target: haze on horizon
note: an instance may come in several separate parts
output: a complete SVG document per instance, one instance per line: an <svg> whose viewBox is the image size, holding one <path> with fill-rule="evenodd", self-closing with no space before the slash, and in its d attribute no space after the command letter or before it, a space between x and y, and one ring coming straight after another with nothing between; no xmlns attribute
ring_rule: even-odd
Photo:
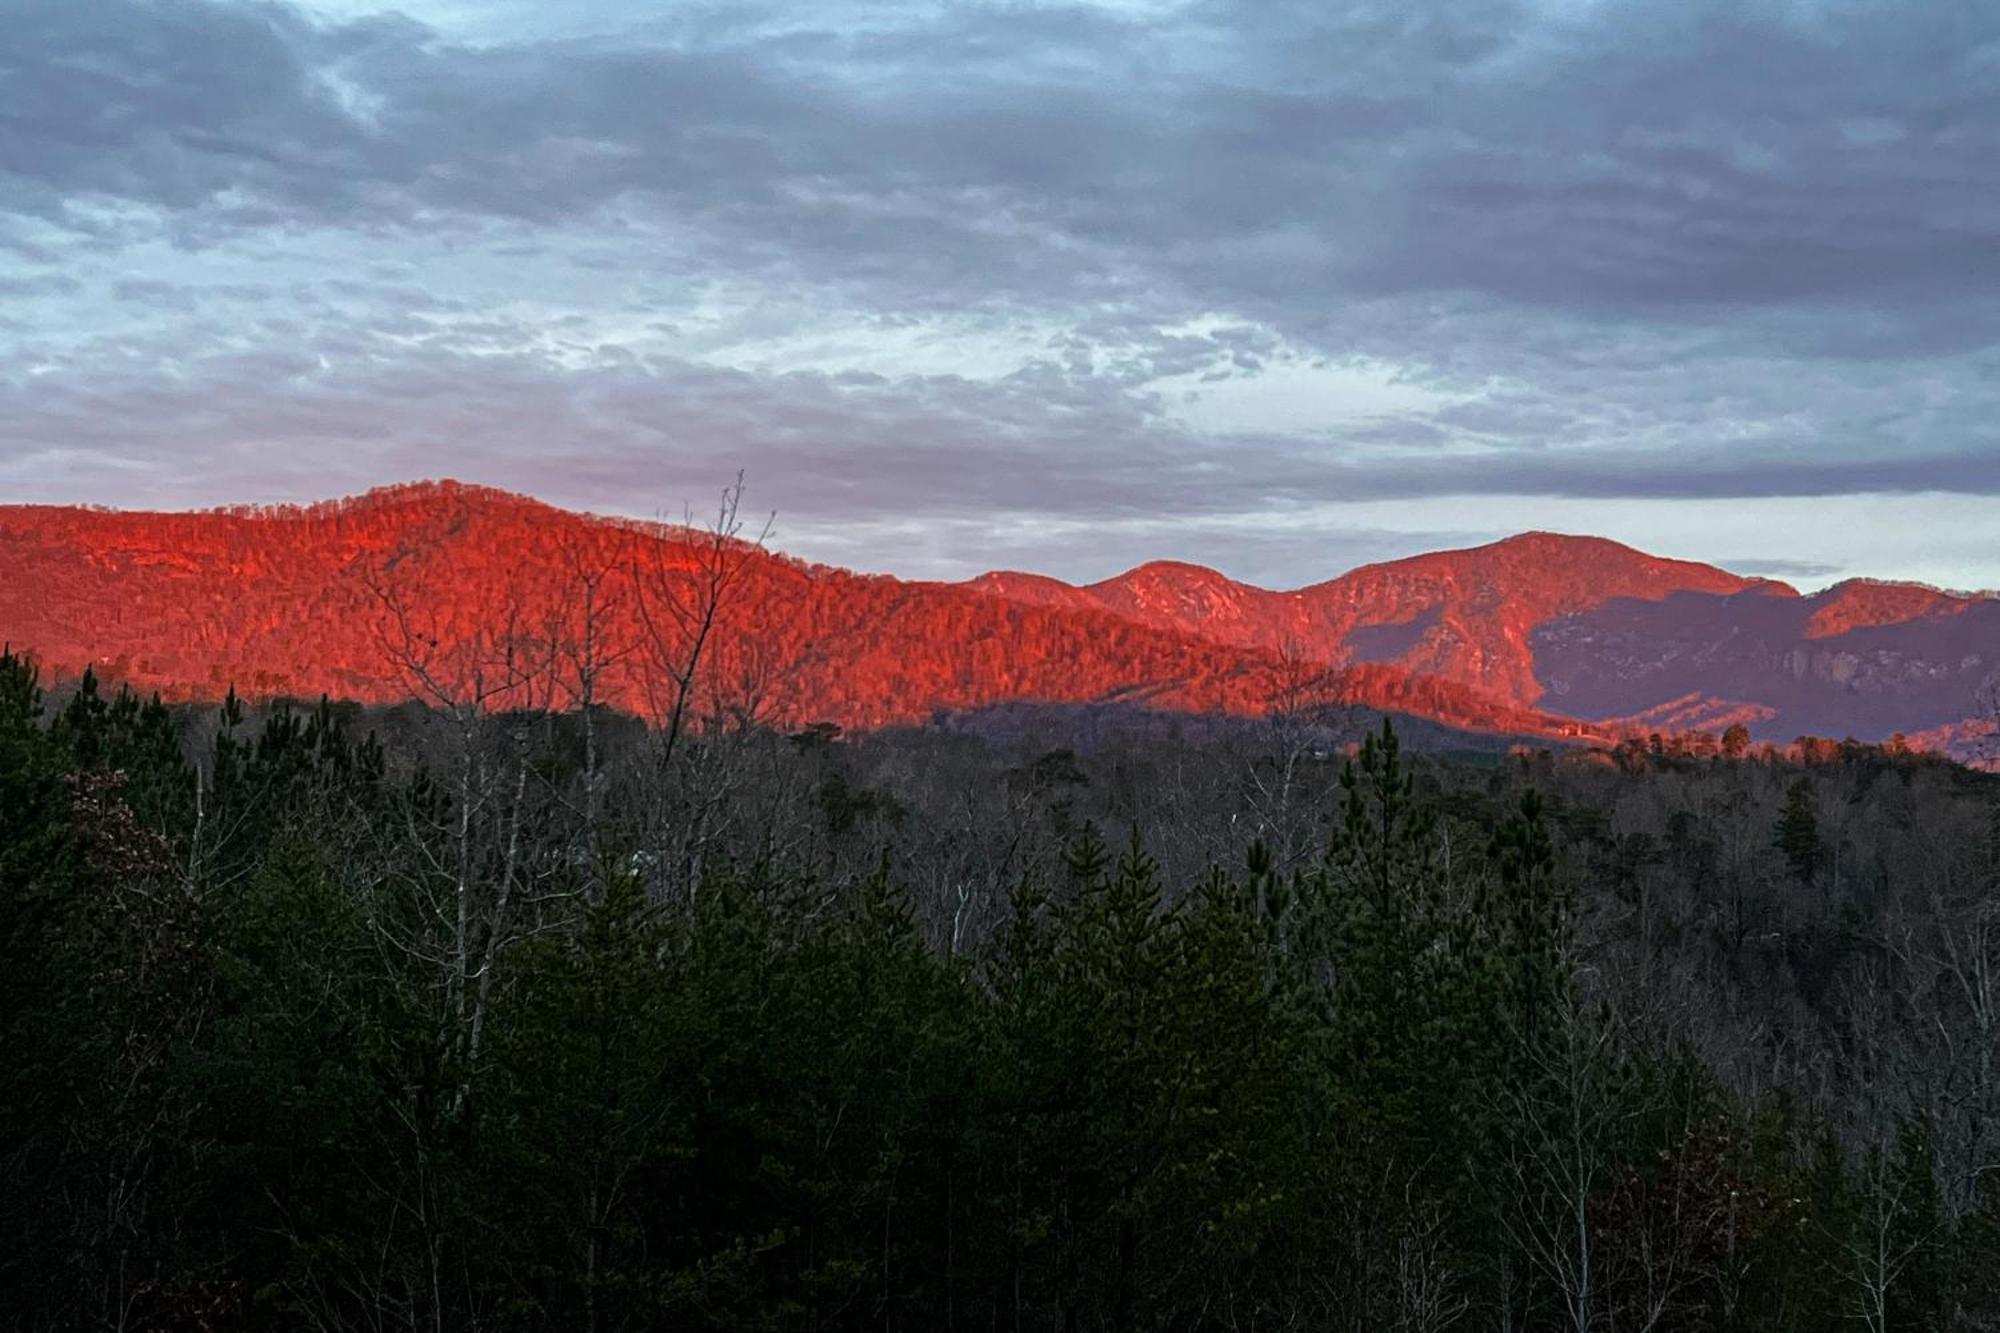
<svg viewBox="0 0 2000 1333"><path fill-rule="evenodd" d="M1853 574L2000 587L2000 8L1986 3L1418 0L1326 5L1253 0L1084 4L543 4L490 0L408 5L10 0L0 86L0 499L166 507L323 498L443 474L603 512L649 515L705 496L742 467L786 551L852 567L947 579L1012 566L1086 582L1154 557L1196 561L1273 588L1308 584L1365 562L1532 529L1586 532L1811 588Z"/></svg>

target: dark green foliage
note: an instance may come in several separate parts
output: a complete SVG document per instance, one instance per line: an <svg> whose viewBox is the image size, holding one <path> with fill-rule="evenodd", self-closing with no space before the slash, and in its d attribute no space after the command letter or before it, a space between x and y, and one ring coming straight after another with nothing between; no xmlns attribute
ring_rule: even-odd
<svg viewBox="0 0 2000 1333"><path fill-rule="evenodd" d="M1977 1015L1949 967L1988 937L1892 934L1857 896L1788 943L1714 922L1794 919L1714 879L1833 885L1807 781L1735 837L1697 791L1642 827L1612 800L1546 799L1493 765L1453 775L1407 755L1386 725L1345 766L1303 859L1247 834L1218 868L1174 874L1128 819L1109 843L1095 821L1145 768L1038 747L990 784L1017 814L994 861L1009 890L980 900L973 860L911 856L910 830L941 808L822 729L740 742L732 769L697 735L676 756L695 780L740 799L754 759L785 815L738 842L693 839L707 789L658 794L643 762L613 769L586 813L575 737L561 718L388 719L412 734L386 747L333 704L188 715L83 681L46 711L31 663L0 654L0 1300L18 1328L633 1329L1974 1329L1995 1317L2000 1171L1976 1170L1986 1085L1963 1075L1935 1116L1888 1081L1898 1066L1875 1009L1931 1003L1963 1032ZM1771 1011L1796 1028L1823 1012L1866 1067L1872 1120L1828 1093L1842 1068L1782 1089L1733 1068L1717 1022L1655 1004L1646 977L1662 938L1706 969L1693 984L1739 995L1756 966L1797 970L1801 1000ZM1976 923L1994 864L1984 806L1930 903ZM1845 875L1881 897L1896 869L1855 853ZM1662 750L1616 781L1637 785L1681 762Z"/></svg>
<svg viewBox="0 0 2000 1333"><path fill-rule="evenodd" d="M1793 873L1800 881L1808 885L1813 883L1825 854L1813 805L1813 789L1809 779L1801 778L1788 789L1785 808L1774 830L1775 842Z"/></svg>

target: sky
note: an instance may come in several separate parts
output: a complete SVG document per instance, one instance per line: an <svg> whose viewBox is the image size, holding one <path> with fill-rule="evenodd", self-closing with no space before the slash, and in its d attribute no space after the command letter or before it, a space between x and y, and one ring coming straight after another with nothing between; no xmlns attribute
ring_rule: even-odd
<svg viewBox="0 0 2000 1333"><path fill-rule="evenodd" d="M1589 532L1814 588L1854 574L2000 588L2000 5L1984 0L1122 0L1105 4L440 0L435 3L0 0L0 500L172 508L327 497L446 475L604 512L677 516L744 471L750 509L775 512L774 544L811 559L928 578L1020 567L1088 581L1154 557L1198 561L1270 587L1309 584L1361 563L1533 529Z"/></svg>

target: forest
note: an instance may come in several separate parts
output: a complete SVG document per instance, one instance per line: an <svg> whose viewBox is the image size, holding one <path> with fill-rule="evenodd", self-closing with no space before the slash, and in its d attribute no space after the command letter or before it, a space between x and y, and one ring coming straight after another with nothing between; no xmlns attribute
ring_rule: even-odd
<svg viewBox="0 0 2000 1333"><path fill-rule="evenodd" d="M1327 706L1223 723L1112 709L999 715L856 735L724 716L649 726L590 702L519 709L295 702L170 705L85 678L49 692L31 655L0 654L0 1303L19 1329L628 1330L1980 1330L2000 1326L2000 780L1898 747L1638 739L1610 749L1420 750L1379 714Z"/></svg>

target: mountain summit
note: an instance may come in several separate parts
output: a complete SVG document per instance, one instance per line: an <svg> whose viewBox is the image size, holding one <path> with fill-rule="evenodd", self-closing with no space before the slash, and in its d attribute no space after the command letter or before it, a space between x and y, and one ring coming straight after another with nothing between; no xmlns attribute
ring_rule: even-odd
<svg viewBox="0 0 2000 1333"><path fill-rule="evenodd" d="M1797 592L1785 585L1733 574L1713 566L1654 557L1607 539L1535 532L1474 548L1437 552L1357 569L1328 581L1283 592L1235 582L1207 568L1175 562L1151 562L1105 581L1078 587L1033 575L988 574L969 584L992 594L1049 606L1103 609L1142 624L1210 640L1342 665L1372 661L1452 680L1519 707L1533 707L1543 694L1527 639L1530 629L1556 617L1586 611L1619 599L1655 601L1680 592L1726 595L1754 590L1795 599Z"/></svg>
<svg viewBox="0 0 2000 1333"><path fill-rule="evenodd" d="M519 678L491 692L494 706L564 702L580 641L614 645L594 698L643 712L655 710L665 611L698 595L707 561L727 560L729 579L704 660L704 708L779 722L877 726L1007 702L1127 702L1180 711L1261 714L1309 680L1316 700L1409 711L1460 727L1548 736L1627 724L1693 726L1746 720L1757 734L1960 735L2000 679L2000 602L1903 584L1848 582L1809 598L1780 583L1644 553L1605 539L1540 532L1368 566L1295 590L1260 589L1197 565L1158 560L1088 586L1004 571L956 584L857 575L730 543L722 555L686 528L574 514L507 492L447 482L392 487L321 505L160 514L43 506L0 507L0 554L13 576L0 586L0 638L32 649L58 674L88 666L173 697L326 693L378 702L449 690L450 672L491 685L502 661Z"/></svg>

